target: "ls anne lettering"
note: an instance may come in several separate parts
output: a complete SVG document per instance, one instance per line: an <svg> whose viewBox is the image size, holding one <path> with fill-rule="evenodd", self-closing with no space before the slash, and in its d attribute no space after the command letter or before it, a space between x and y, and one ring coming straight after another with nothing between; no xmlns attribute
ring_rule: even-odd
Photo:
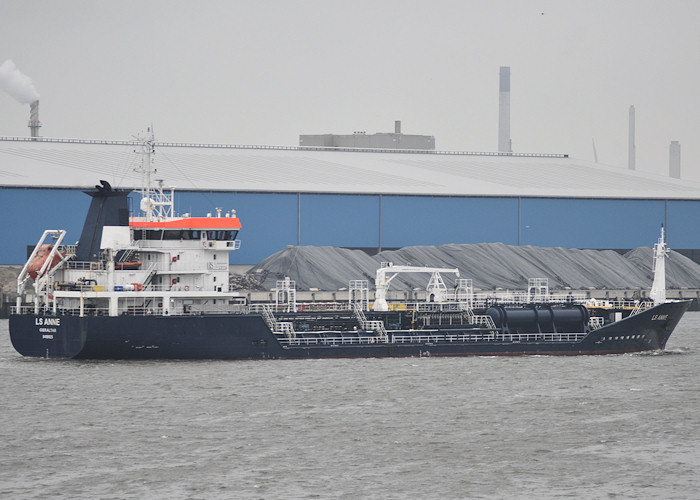
<svg viewBox="0 0 700 500"><path fill-rule="evenodd" d="M60 318L46 317L38 317L36 318L35 319L35 325L40 326L60 326Z"/></svg>

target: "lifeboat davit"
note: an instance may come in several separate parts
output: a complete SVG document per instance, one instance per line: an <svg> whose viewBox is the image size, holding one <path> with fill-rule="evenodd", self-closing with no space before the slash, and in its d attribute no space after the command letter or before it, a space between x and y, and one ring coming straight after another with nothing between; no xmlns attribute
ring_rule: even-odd
<svg viewBox="0 0 700 500"><path fill-rule="evenodd" d="M41 270L50 254L53 249L53 245L49 244L42 244L28 267L28 272L32 279L36 280L39 272ZM47 267L47 271L57 265L64 256L57 252L54 256L51 262Z"/></svg>

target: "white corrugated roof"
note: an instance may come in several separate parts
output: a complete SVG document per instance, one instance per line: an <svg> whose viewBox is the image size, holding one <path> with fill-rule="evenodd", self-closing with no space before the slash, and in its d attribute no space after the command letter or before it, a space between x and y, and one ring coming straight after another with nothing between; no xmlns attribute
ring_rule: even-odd
<svg viewBox="0 0 700 500"><path fill-rule="evenodd" d="M157 177L182 190L203 190L328 193L492 196L693 199L700 199L700 184L570 158L563 155L504 155L483 153L382 151L370 150L333 150L313 148L179 144L156 142L155 166L158 170ZM54 139L0 138L0 186L85 188L93 186L100 179L108 180L114 187L140 187L140 175L133 170L139 165L138 143L131 142Z"/></svg>

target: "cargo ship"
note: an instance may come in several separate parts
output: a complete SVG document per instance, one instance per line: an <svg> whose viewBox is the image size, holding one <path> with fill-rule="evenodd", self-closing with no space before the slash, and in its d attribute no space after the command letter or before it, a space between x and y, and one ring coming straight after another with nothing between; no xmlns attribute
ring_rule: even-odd
<svg viewBox="0 0 700 500"><path fill-rule="evenodd" d="M93 198L77 245L64 244L65 230L45 230L17 279L17 301L10 316L9 326L12 345L23 356L50 358L107 359L256 359L425 356L564 355L612 354L664 349L669 338L691 302L665 299L665 259L668 251L663 233L654 247L654 279L648 300L600 301L549 292L546 278L533 278L521 294L476 294L470 279L460 279L458 269L403 266L379 263L372 296L367 279L350 281L347 301L298 303L294 281L287 277L277 282L274 302L252 303L244 293L229 287L229 253L241 247L238 235L242 225L234 210L199 217L174 213L174 189L164 189L162 181L152 182L154 142L152 135L138 141L143 181L138 216L129 213L129 190L113 188L106 180L85 193ZM427 273L426 301L408 303L389 300L388 287L397 274L410 272ZM454 287L448 288L440 274L455 273Z"/></svg>

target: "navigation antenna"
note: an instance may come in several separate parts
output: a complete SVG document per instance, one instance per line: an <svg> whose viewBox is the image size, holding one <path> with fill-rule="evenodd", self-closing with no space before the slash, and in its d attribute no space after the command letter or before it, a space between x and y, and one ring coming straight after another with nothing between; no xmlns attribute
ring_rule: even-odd
<svg viewBox="0 0 700 500"><path fill-rule="evenodd" d="M156 174L157 170L153 167L155 151L155 142L152 127L149 127L144 137L140 135L135 138L140 144L140 149L134 152L141 155L141 165L134 170L142 174L142 185L140 191L141 195L140 210L144 212L146 221L163 220L174 216L174 189L171 187L169 193L163 191L163 179L155 179L157 186L152 186L151 176Z"/></svg>

